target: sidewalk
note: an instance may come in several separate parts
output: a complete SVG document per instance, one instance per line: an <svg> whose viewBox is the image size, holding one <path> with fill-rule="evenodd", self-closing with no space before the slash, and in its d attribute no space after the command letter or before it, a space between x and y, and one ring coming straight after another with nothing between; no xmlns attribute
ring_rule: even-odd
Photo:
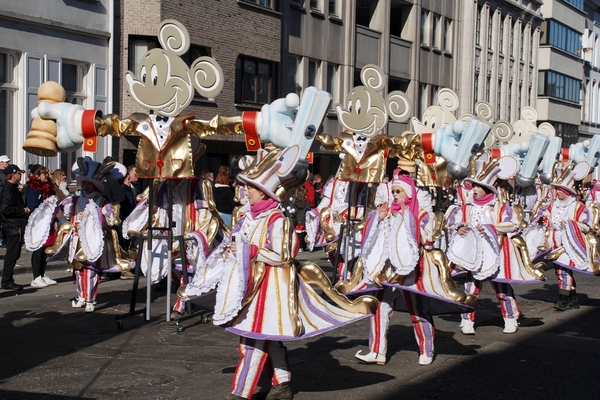
<svg viewBox="0 0 600 400"><path fill-rule="evenodd" d="M386 366L360 364L354 357L355 352L368 349L369 321L365 320L311 339L286 342L293 376L292 387L296 400L436 398L441 399L578 399L595 397L598 388L596 368L600 354L598 334L600 330L600 278L576 275L582 308L561 313L553 310L557 283L552 270L545 284L514 286L523 314L519 331L512 335L501 334L503 323L493 290L489 284L484 285L478 310L475 336L465 336L460 333L458 315L436 317L436 359L429 367L418 367L418 349L408 314L394 313L391 322ZM122 319L123 329L117 329L116 318L128 313L133 281L111 280L101 283L96 312L88 314L69 305L76 291L66 263L52 263L49 275L60 283L41 289L26 288L20 292L0 291L0 355L0 399L219 399L228 394L239 356L237 351L238 337L211 323L203 323L200 312L181 323L185 330L179 333L174 322L166 322L166 292L157 288L152 289L151 321L146 322L141 314ZM23 251L15 276L18 283L30 283L29 253ZM300 253L300 257L327 265L322 253ZM141 280L136 309L143 309L145 301L145 280ZM269 390L269 381L263 376L259 384L262 394ZM5 252L0 249L0 264Z"/></svg>

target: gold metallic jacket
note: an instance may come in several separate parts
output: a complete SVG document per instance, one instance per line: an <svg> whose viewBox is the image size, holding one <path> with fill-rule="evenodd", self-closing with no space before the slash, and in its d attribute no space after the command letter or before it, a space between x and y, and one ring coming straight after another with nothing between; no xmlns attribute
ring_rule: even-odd
<svg viewBox="0 0 600 400"><path fill-rule="evenodd" d="M181 115L175 117L170 126L168 136L162 147L160 145L149 115L142 113L135 113L124 120L119 120L118 115L110 114L96 120L96 127L99 136L111 135L116 137L132 135L140 137L136 159L137 175L142 178L158 178L162 179L194 177L194 163L201 153L194 154L191 136L195 136L200 138L216 134L222 134L227 135L244 133L242 126L242 117L223 117L215 116L211 121L204 121L193 118L193 114Z"/></svg>
<svg viewBox="0 0 600 400"><path fill-rule="evenodd" d="M357 150L354 143L353 134L345 132L342 132L338 137L334 138L328 135L320 135L316 137L322 143L324 148L328 150L346 153L338 171L338 178L345 181L350 181L370 183L381 183L385 174L386 166L386 162L389 151L393 146L392 141L384 134L373 136L368 143L362 157L359 162Z"/></svg>

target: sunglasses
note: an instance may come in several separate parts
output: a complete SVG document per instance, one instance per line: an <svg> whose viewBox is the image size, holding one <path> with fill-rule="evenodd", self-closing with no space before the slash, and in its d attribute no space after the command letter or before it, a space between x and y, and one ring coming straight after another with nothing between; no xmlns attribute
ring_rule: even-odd
<svg viewBox="0 0 600 400"><path fill-rule="evenodd" d="M399 194L404 192L401 190L392 190L391 193L394 194Z"/></svg>

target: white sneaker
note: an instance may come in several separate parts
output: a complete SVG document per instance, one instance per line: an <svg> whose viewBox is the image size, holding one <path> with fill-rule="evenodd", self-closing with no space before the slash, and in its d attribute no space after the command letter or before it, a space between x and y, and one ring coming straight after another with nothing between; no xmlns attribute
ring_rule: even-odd
<svg viewBox="0 0 600 400"><path fill-rule="evenodd" d="M32 281L30 286L36 288L40 288L47 287L48 285L44 280L42 276L39 276L33 280Z"/></svg>
<svg viewBox="0 0 600 400"><path fill-rule="evenodd" d="M85 306L86 304L85 300L79 297L72 301L72 307L75 308L81 308Z"/></svg>
<svg viewBox="0 0 600 400"><path fill-rule="evenodd" d="M95 307L94 302L87 302L85 306L85 311L86 313L90 313L95 311Z"/></svg>
<svg viewBox="0 0 600 400"><path fill-rule="evenodd" d="M464 335L474 335L475 333L474 326L474 322L467 319L462 319L461 322L460 326L461 330Z"/></svg>
<svg viewBox="0 0 600 400"><path fill-rule="evenodd" d="M386 361L386 357L383 355L373 352L369 352L368 354L364 355L361 354L361 351L358 351L355 355L355 357L365 363L381 365L385 365Z"/></svg>
<svg viewBox="0 0 600 400"><path fill-rule="evenodd" d="M52 285L57 284L57 281L54 280L50 278L45 275L41 277L47 285Z"/></svg>
<svg viewBox="0 0 600 400"><path fill-rule="evenodd" d="M515 333L518 329L518 324L517 319L513 318L504 318L505 323L505 327L503 331L503 333L510 334Z"/></svg>
<svg viewBox="0 0 600 400"><path fill-rule="evenodd" d="M433 361L433 357L430 357L426 355L420 355L419 360L419 365L430 365Z"/></svg>

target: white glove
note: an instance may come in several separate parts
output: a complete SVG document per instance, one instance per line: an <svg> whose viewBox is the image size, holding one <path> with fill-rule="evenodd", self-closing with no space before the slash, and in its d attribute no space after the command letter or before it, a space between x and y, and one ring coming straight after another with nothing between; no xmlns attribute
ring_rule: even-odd
<svg viewBox="0 0 600 400"><path fill-rule="evenodd" d="M84 140L84 126L94 126L94 121L89 118L95 119L97 110L85 110L81 105L66 103L67 102L58 103L40 102L37 108L32 111L32 117L40 116L42 118L55 120L57 127L57 146L62 151L74 151L80 148Z"/></svg>

